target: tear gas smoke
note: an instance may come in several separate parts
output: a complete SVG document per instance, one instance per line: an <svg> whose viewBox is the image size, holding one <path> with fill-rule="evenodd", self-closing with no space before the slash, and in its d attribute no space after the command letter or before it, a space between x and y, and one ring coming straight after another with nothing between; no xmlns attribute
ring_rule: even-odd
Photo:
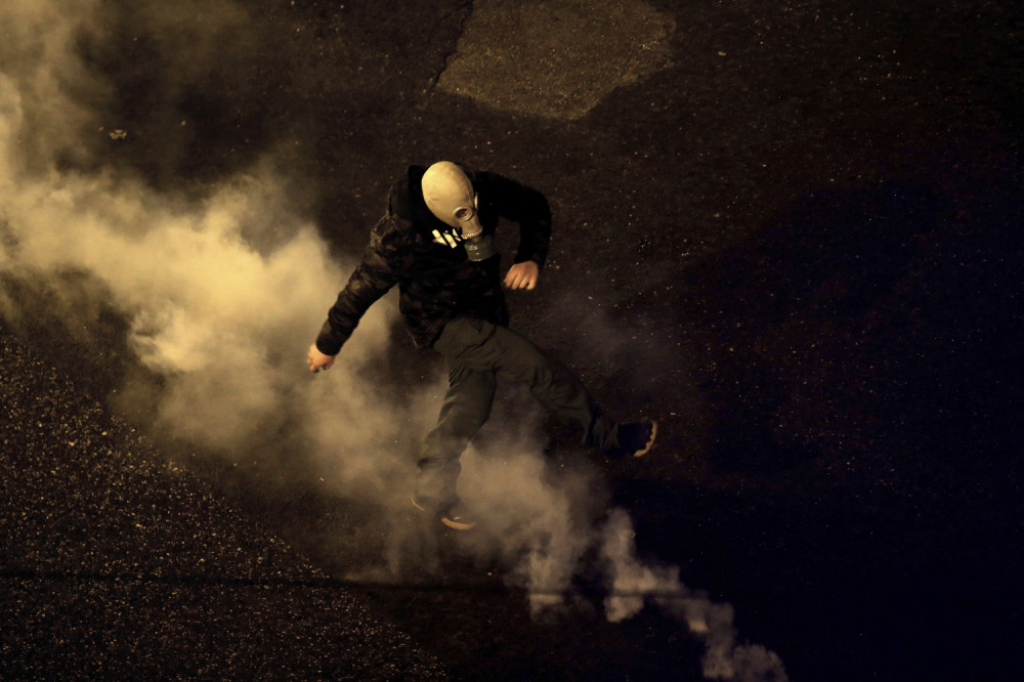
<svg viewBox="0 0 1024 682"><path fill-rule="evenodd" d="M93 80L72 52L76 34L98 20L98 4L79 2L66 7L44 2L5 5L4 26L18 26L17 39L4 47L0 87L0 206L5 241L0 261L5 278L50 278L50 286L60 292L62 273L78 272L76 299L106 301L130 322L129 344L142 365L165 381L155 421L162 432L239 459L266 448L287 446L289 457L301 459L343 491L385 490L396 459L381 454L384 444L394 443L422 411L399 414L374 398L380 394L359 377L361 366L383 353L394 306L384 302L368 314L330 380L313 381L303 372L305 351L346 274L346 266L334 262L312 224L290 211L289 182L277 173L271 153L255 166L225 178L201 200L158 191L94 158L83 167L102 169L88 173L60 169L67 149L80 148L85 132L101 127L97 115L63 92L68 81L79 91ZM68 330L89 329L93 307L60 309ZM32 315L5 295L1 312L8 319ZM101 97L107 89L97 83L91 101Z"/></svg>
<svg viewBox="0 0 1024 682"><path fill-rule="evenodd" d="M611 580L611 594L605 601L607 618L615 622L634 616L644 605L644 595L651 595L651 599L669 614L686 623L691 633L704 641L706 649L703 665L704 675L710 679L723 679L750 682L765 680L784 682L788 677L778 656L760 645L738 644L733 623L733 609L729 604L712 602L705 594L688 590L679 579L677 567L645 565L637 560L634 543L635 534L629 517L622 509L613 509L604 528L601 549Z"/></svg>
<svg viewBox="0 0 1024 682"><path fill-rule="evenodd" d="M119 5L86 0L4 2L0 17L4 35L0 55L0 283L45 281L55 299L74 302L58 307L69 340L88 333L100 305L114 308L126 320L127 342L139 366L160 379L155 421L156 433L194 443L203 451L242 461L255 455L326 482L335 493L391 506L406 506L414 460L400 451L427 431L436 412L442 378L397 402L386 399L362 370L384 356L396 309L391 298L374 305L330 372L313 378L305 368L305 352L356 257L339 263L287 189L296 180L280 169L271 141L260 161L222 177L202 193L156 188L103 157L124 135L95 136L104 125L103 105L115 87L85 66L74 48L83 31L101 35L106 22L120 26L125 16L105 16ZM786 679L777 657L763 648L736 645L731 609L684 588L675 569L645 566L636 559L630 520L623 511L606 515L601 476L594 467L581 464L553 470L527 423L503 444L504 456L466 456L461 491L481 512L482 531L463 541L467 552L512 566L507 581L528 591L536 613L561 604L589 550L599 549L612 592L605 613L613 622L629 618L642 607L645 594L684 621L707 645L705 675L718 679ZM159 2L131 2L131 17L159 36L165 52L181 62L182 78L190 78L215 60L214 39L227 23L235 33L244 32L248 18L238 5L225 0L190 14L171 13ZM0 289L0 314L8 321L35 316L18 297ZM402 537L390 539L385 558L393 569L402 563ZM62 353L61 343L50 343L40 352ZM123 386L122 395L141 395L135 386ZM221 21L205 24L214 6ZM79 273L70 292L67 272ZM430 547L418 560L430 565Z"/></svg>

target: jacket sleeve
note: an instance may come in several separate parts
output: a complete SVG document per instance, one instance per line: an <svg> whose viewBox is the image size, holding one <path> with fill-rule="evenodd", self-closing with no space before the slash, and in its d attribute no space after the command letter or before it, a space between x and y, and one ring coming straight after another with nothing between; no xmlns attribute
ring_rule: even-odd
<svg viewBox="0 0 1024 682"><path fill-rule="evenodd" d="M397 277L384 249L379 239L374 239L368 248L329 312L316 340L316 347L322 352L328 355L336 355L353 332L361 318L371 305L388 292L397 281Z"/></svg>
<svg viewBox="0 0 1024 682"><path fill-rule="evenodd" d="M541 266L545 265L551 236L552 215L547 199L541 192L498 174L489 172L479 172L478 177L482 190L481 196L487 195L494 205L499 215L507 219L517 222L519 226L520 239L515 259L516 263L532 260Z"/></svg>

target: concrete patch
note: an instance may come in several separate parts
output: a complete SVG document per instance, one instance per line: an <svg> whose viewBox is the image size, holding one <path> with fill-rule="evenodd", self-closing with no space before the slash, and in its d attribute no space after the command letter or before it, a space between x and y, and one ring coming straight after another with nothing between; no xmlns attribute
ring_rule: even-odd
<svg viewBox="0 0 1024 682"><path fill-rule="evenodd" d="M640 0L554 0L523 3L518 0L478 0L461 38L437 85L444 91L472 98L497 109L563 119L579 119L616 88L633 83L671 65L670 37L675 32L675 20Z"/></svg>

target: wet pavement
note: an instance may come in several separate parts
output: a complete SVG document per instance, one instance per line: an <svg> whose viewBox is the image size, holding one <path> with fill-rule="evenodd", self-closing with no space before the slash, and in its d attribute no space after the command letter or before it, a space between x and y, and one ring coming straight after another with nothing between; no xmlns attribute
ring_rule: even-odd
<svg viewBox="0 0 1024 682"><path fill-rule="evenodd" d="M394 173L406 163L448 158L505 173L543 190L554 206L556 235L541 291L511 300L514 326L569 363L614 413L643 409L663 424L659 446L645 461L606 464L610 504L630 511L639 557L679 568L682 581L734 606L739 637L777 652L791 680L1013 680L1022 678L1021 334L1023 181L1021 156L1024 14L1013 2L588 2L338 3L267 1L217 4L230 31L186 54L168 49L183 28L139 4L106 2L107 22L78 40L87 67L111 86L110 101L97 106L129 136L86 141L88 163L72 155L61 162L84 173L108 167L138 175L159 192L193 192L252 163L270 148L336 253L359 252ZM503 585L500 565L479 566L442 532L423 581L350 580L354 566L388 551L377 509L307 486L278 486L272 471L183 461L126 415L111 415L107 398L130 372L124 324L102 314L70 349L48 299L5 277L5 291L37 313L6 322L2 339L2 678L365 679L701 679L702 646L679 621L652 607L619 624L602 617L600 579L580 575L574 610L533 619L524 593ZM385 393L422 376L420 355L400 339L380 369ZM553 459L576 456L555 442Z"/></svg>

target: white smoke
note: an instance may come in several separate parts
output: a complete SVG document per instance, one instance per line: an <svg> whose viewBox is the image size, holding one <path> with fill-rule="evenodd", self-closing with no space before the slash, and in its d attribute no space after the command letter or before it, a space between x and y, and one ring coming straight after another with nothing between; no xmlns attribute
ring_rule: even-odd
<svg viewBox="0 0 1024 682"><path fill-rule="evenodd" d="M606 499L599 492L601 479L594 468L582 464L554 469L540 453L540 446L521 432L519 441L509 438L501 455L467 456L460 486L461 495L479 516L485 532L468 536L464 541L468 549L483 556L499 556L512 568L506 579L509 584L526 589L534 615L562 605L564 595L570 587L584 554L593 542L594 519Z"/></svg>
<svg viewBox="0 0 1024 682"><path fill-rule="evenodd" d="M98 0L7 0L0 10L7 37L0 47L0 272L5 280L46 281L58 296L76 303L60 307L69 340L87 333L100 302L118 311L128 323L128 344L140 365L162 380L154 420L159 432L240 461L258 454L306 471L337 493L391 505L406 505L414 459L396 454L428 428L437 410L437 384L406 396L401 406L387 400L362 370L383 358L396 307L387 299L372 308L329 373L312 376L305 369L304 354L356 258L339 263L287 189L295 182L269 152L255 165L222 178L200 196L157 189L102 160L101 153L121 140L89 103L103 102L112 88L84 66L74 49L78 34L100 23ZM711 679L786 680L780 660L762 647L737 644L731 608L684 588L675 568L647 566L637 560L629 516L614 510L602 526L607 501L604 480L592 465L552 466L527 428L505 443L504 456L467 454L459 490L481 514L481 531L461 539L467 552L509 565L508 583L527 589L535 614L562 605L590 550L598 549L612 592L605 604L607 617L616 622L634 616L649 598L684 621L692 634L707 643L704 674ZM144 3L135 8L142 21L175 27L170 40L186 40L192 49L179 67L200 74L225 26L241 32L248 17L236 4L224 0L193 14L207 18L215 5L219 19L204 33L202 21L176 22L163 3ZM9 320L32 315L17 297L0 289L0 314ZM408 559L402 536L390 538L385 559L392 570ZM415 559L428 567L436 562L436 548L427 543ZM79 272L74 292L64 290L62 275ZM49 344L44 352L61 353L60 345Z"/></svg>
<svg viewBox="0 0 1024 682"><path fill-rule="evenodd" d="M0 254L0 267L6 277L46 279L60 292L60 275L74 271L88 276L75 280L87 299L104 300L130 321L130 345L142 365L165 380L155 422L166 433L238 459L279 440L286 429L302 437L288 436L297 452L288 454L343 491L384 491L397 466L392 453L382 453L382 444L392 444L418 418L377 402L378 392L359 375L363 365L384 353L394 306L386 302L372 309L330 375L315 379L305 371L304 355L350 267L336 262L310 222L286 210L291 202L271 157L245 172L226 178L201 200L159 193L138 180L112 170L84 173L57 170L61 150L81 146L76 138L99 125L62 90L69 76L87 78L71 51L74 36L91 14L89 2L67 6L44 2L5 5L4 25L17 26L25 43L8 43L0 83L0 215L5 245ZM65 309L67 330L89 327L90 306L83 310ZM30 315L5 294L0 313L13 318Z"/></svg>
<svg viewBox="0 0 1024 682"><path fill-rule="evenodd" d="M685 623L693 635L701 639L707 647L702 670L708 679L738 680L742 682L772 681L781 682L788 680L782 663L777 655L760 645L737 644L733 608L730 604L713 602L704 594L690 590L680 581L677 567L644 565L636 557L633 526L629 516L622 509L612 509L604 529L601 551L608 567L611 595L605 599L606 616L615 623L638 614L648 597L668 613Z"/></svg>

